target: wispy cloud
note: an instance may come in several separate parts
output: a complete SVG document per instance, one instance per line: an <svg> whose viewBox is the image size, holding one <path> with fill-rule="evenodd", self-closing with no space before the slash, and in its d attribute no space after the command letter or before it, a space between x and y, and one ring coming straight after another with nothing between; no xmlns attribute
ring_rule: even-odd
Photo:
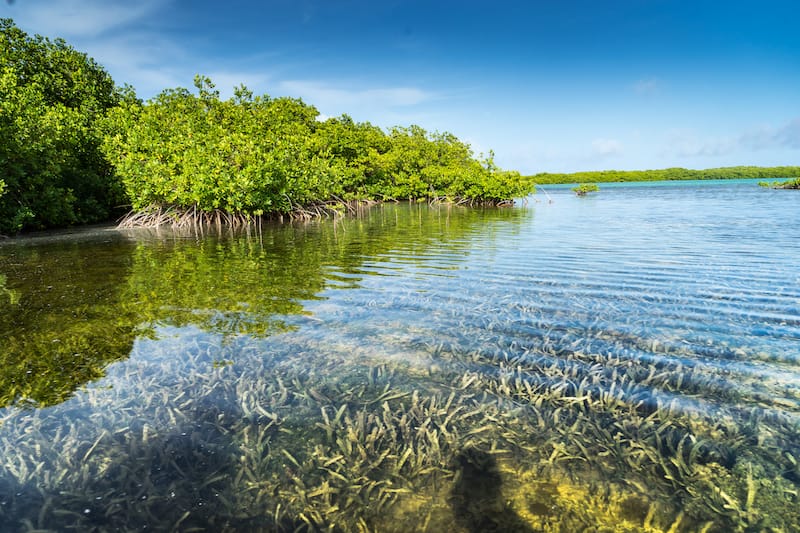
<svg viewBox="0 0 800 533"><path fill-rule="evenodd" d="M126 32L116 36L97 39L90 45L86 47L90 55L108 70L117 83L132 83L141 94L152 95L164 88L178 86L186 76L179 68L185 57L183 49L167 39L144 32ZM162 60L170 57L170 61Z"/></svg>
<svg viewBox="0 0 800 533"><path fill-rule="evenodd" d="M224 98L233 95L233 89L241 85L245 85L250 90L257 94L262 94L267 92L266 87L270 80L270 76L261 72L255 72L243 70L213 70L206 72L201 72L201 74L208 76Z"/></svg>
<svg viewBox="0 0 800 533"><path fill-rule="evenodd" d="M498 159L501 165L507 165L511 168L517 168L524 173L551 172L572 172L580 170L594 170L608 168L622 168L624 164L624 145L620 140L609 138L597 138L593 140L569 147L555 144L551 141L541 140L537 142L529 141L522 142L504 150L498 151Z"/></svg>
<svg viewBox="0 0 800 533"><path fill-rule="evenodd" d="M639 79L633 86L633 90L636 94L644 96L648 95L652 95L658 93L660 89L661 85L658 79L654 78Z"/></svg>
<svg viewBox="0 0 800 533"><path fill-rule="evenodd" d="M739 142L743 145L755 150L777 147L781 147L795 149L800 149L800 116L777 128L765 127L751 132L747 132L741 136Z"/></svg>
<svg viewBox="0 0 800 533"><path fill-rule="evenodd" d="M294 96L298 96L311 103L334 113L339 113L361 108L390 108L414 106L433 99L433 95L423 90L412 87L403 87L360 89L340 88L324 82L296 80L288 80L279 82L278 89Z"/></svg>
<svg viewBox="0 0 800 533"><path fill-rule="evenodd" d="M394 111L410 112L418 105L432 99L433 95L421 89L409 86L355 88L346 82L339 84L322 80L313 81L281 78L281 70L285 70L284 60L274 51L257 51L255 55L241 56L225 64L218 57L201 55L192 47L191 42L177 36L161 27L162 11L166 13L174 0L57 0L17 2L8 8L17 25L29 32L54 37L63 37L74 47L87 53L105 67L118 83L132 83L141 96L148 98L167 88L181 86L190 88L195 74L202 74L210 77L224 97L230 96L237 85L244 84L257 94L284 95L300 97L331 116L361 111L364 115L387 117ZM306 19L314 16L314 4L307 2L303 12Z"/></svg>
<svg viewBox="0 0 800 533"><path fill-rule="evenodd" d="M173 41L152 24L158 20L160 10L168 7L174 0L143 0L135 2L124 0L43 0L16 2L6 10L18 26L29 33L66 39L70 45L94 58L109 71L118 84L132 83L139 93L149 97L163 89L181 84L187 77L179 67L186 62L188 56L184 48Z"/></svg>
<svg viewBox="0 0 800 533"><path fill-rule="evenodd" d="M14 4L14 10L11 14L20 26L36 28L36 33L49 36L57 36L67 38L89 38L113 31L120 27L134 23L151 14L170 2L170 0L141 0L136 2L117 0L52 0L45 2L20 2Z"/></svg>
<svg viewBox="0 0 800 533"><path fill-rule="evenodd" d="M619 155L623 153L623 146L621 142L615 139L598 138L591 141L591 155L603 157Z"/></svg>
<svg viewBox="0 0 800 533"><path fill-rule="evenodd" d="M692 157L697 156L712 157L723 156L740 152L753 152L771 149L800 149L800 116L778 127L770 126L759 126L732 136L708 138L698 138L693 132L683 131L673 132L669 144L669 151L681 156Z"/></svg>

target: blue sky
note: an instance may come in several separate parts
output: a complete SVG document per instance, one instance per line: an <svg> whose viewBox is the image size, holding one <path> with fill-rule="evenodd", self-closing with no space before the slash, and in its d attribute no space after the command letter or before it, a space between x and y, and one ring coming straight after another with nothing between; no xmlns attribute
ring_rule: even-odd
<svg viewBox="0 0 800 533"><path fill-rule="evenodd" d="M145 100L167 87L190 87L195 73L210 75L225 96L241 82L260 95L301 97L325 116L347 115L382 126L418 124L429 130L450 131L471 144L476 153L493 149L501 166L526 172L613 169L800 164L800 5L795 1L672 1L650 0L529 1L277 0L270 1L142 0L18 0L0 3L0 17L11 17L25 32L63 38L104 65L118 83L130 83Z"/></svg>

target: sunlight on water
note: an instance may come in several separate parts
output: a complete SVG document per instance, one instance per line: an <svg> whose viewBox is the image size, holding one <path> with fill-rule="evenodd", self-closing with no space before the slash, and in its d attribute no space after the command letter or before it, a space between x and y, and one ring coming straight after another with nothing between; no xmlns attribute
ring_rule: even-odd
<svg viewBox="0 0 800 533"><path fill-rule="evenodd" d="M616 185L584 199L556 187L546 197L512 209L480 210L387 204L354 219L271 227L232 237L104 231L9 242L0 246L0 516L1 529L277 531L572 531L595 528L617 531L800 530L800 251L797 194L733 182L722 185Z"/></svg>

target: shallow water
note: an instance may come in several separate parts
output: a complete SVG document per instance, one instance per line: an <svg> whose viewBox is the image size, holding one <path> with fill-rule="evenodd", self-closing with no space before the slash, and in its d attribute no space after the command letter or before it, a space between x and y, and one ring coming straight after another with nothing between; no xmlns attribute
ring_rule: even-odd
<svg viewBox="0 0 800 533"><path fill-rule="evenodd" d="M512 209L482 210L395 204L377 207L353 219L269 226L236 235L98 229L15 240L0 245L0 530L223 530L520 531L572 531L596 527L619 531L800 530L800 211L797 191L763 190L749 180L721 183L602 185L600 193L582 198L556 186Z"/></svg>

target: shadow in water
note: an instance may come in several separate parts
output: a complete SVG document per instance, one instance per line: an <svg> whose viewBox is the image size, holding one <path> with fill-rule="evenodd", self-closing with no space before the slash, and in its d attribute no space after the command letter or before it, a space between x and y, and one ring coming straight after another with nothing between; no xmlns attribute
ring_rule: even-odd
<svg viewBox="0 0 800 533"><path fill-rule="evenodd" d="M470 532L497 532L522 533L535 531L504 501L502 490L502 478L495 460L490 454L474 448L466 448L455 457L452 465L457 473L457 479L450 496L449 502L459 525Z"/></svg>

